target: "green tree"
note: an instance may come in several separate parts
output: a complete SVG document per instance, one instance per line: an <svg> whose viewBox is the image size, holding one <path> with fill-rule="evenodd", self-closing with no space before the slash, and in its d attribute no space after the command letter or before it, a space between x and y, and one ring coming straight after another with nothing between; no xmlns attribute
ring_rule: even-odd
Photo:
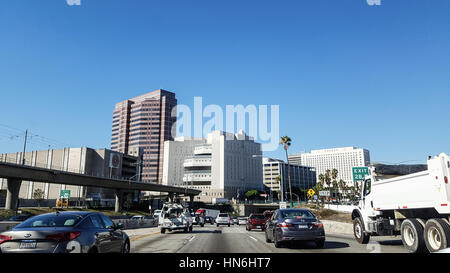
<svg viewBox="0 0 450 273"><path fill-rule="evenodd" d="M43 200L44 200L45 194L43 190L39 189L35 189L32 196L37 202L38 203L38 207L40 207Z"/></svg>
<svg viewBox="0 0 450 273"><path fill-rule="evenodd" d="M259 195L259 194L258 190L250 190L245 193L245 197L248 199L254 199L258 197Z"/></svg>
<svg viewBox="0 0 450 273"><path fill-rule="evenodd" d="M283 145L285 152L288 165L287 164L288 174L288 181L289 185L290 199L291 207L293 207L292 190L291 185L290 170L288 154L288 148L291 144L292 141L290 137L286 136L284 136L280 138L280 145Z"/></svg>
<svg viewBox="0 0 450 273"><path fill-rule="evenodd" d="M280 189L282 188L281 185L281 177L279 174L275 179L275 180L278 184L279 190L276 190L277 194L277 197L279 201L280 199L280 191L281 193Z"/></svg>
<svg viewBox="0 0 450 273"><path fill-rule="evenodd" d="M341 190L339 191L343 193L342 194L341 196L345 198L347 190L346 183L344 180L340 179L338 183L338 188ZM341 198L340 199L341 201Z"/></svg>
<svg viewBox="0 0 450 273"><path fill-rule="evenodd" d="M333 168L331 172L332 184L332 188L334 193L334 197L338 196L337 195L338 181L337 183L338 170L334 168Z"/></svg>

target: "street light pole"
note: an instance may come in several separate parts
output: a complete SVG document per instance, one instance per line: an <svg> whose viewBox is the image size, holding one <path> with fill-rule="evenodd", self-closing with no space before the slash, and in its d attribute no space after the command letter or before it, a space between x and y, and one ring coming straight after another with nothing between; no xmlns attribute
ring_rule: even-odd
<svg viewBox="0 0 450 273"><path fill-rule="evenodd" d="M28 129L26 129L24 143L23 153L22 160L22 165L25 165L25 154L26 150L27 138Z"/></svg>

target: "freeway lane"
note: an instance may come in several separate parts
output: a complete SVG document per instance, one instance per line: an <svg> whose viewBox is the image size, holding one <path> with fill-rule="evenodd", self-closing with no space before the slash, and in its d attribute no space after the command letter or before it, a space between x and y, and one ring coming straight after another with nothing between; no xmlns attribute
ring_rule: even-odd
<svg viewBox="0 0 450 273"><path fill-rule="evenodd" d="M407 253L399 237L385 237L375 238L367 245L362 245L357 243L352 236L338 235L327 234L324 249L316 249L314 243L304 243L293 246L286 246L282 248L275 248L274 244L265 242L264 232L260 231L246 231L244 226L219 227L207 225L204 227L194 226L193 232L189 233L185 233L181 231L176 231L164 234L154 233L132 241L131 248L131 253Z"/></svg>

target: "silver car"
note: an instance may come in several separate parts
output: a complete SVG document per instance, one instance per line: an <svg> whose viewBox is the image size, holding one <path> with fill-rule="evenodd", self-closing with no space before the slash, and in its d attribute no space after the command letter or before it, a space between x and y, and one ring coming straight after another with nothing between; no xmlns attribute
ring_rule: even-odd
<svg viewBox="0 0 450 273"><path fill-rule="evenodd" d="M232 222L232 221L228 213L219 213L219 214L215 220L216 226L218 227L220 225L228 225L229 228Z"/></svg>
<svg viewBox="0 0 450 273"><path fill-rule="evenodd" d="M120 230L124 226L121 224L114 224L113 221L101 213L83 212L74 212L60 212L44 214L32 217L26 220L9 231L4 232L0 234L0 253L100 253L117 252L128 253L130 250L130 241L126 233Z"/></svg>

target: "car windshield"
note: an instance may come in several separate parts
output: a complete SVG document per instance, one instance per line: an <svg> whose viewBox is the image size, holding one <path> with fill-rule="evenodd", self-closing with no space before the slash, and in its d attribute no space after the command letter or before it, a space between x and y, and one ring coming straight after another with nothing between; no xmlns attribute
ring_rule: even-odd
<svg viewBox="0 0 450 273"><path fill-rule="evenodd" d="M223 214L219 214L219 217L228 217L228 214L224 213Z"/></svg>
<svg viewBox="0 0 450 273"><path fill-rule="evenodd" d="M286 219L305 218L315 218L315 217L310 211L304 210L288 210L284 211L281 211L281 214L282 218Z"/></svg>
<svg viewBox="0 0 450 273"><path fill-rule="evenodd" d="M81 216L77 215L66 214L62 215L52 214L50 215L46 215L38 216L31 218L16 226L18 228L30 228L51 227L71 227L76 225L82 218Z"/></svg>
<svg viewBox="0 0 450 273"><path fill-rule="evenodd" d="M249 218L254 219L265 219L264 215L253 215Z"/></svg>

